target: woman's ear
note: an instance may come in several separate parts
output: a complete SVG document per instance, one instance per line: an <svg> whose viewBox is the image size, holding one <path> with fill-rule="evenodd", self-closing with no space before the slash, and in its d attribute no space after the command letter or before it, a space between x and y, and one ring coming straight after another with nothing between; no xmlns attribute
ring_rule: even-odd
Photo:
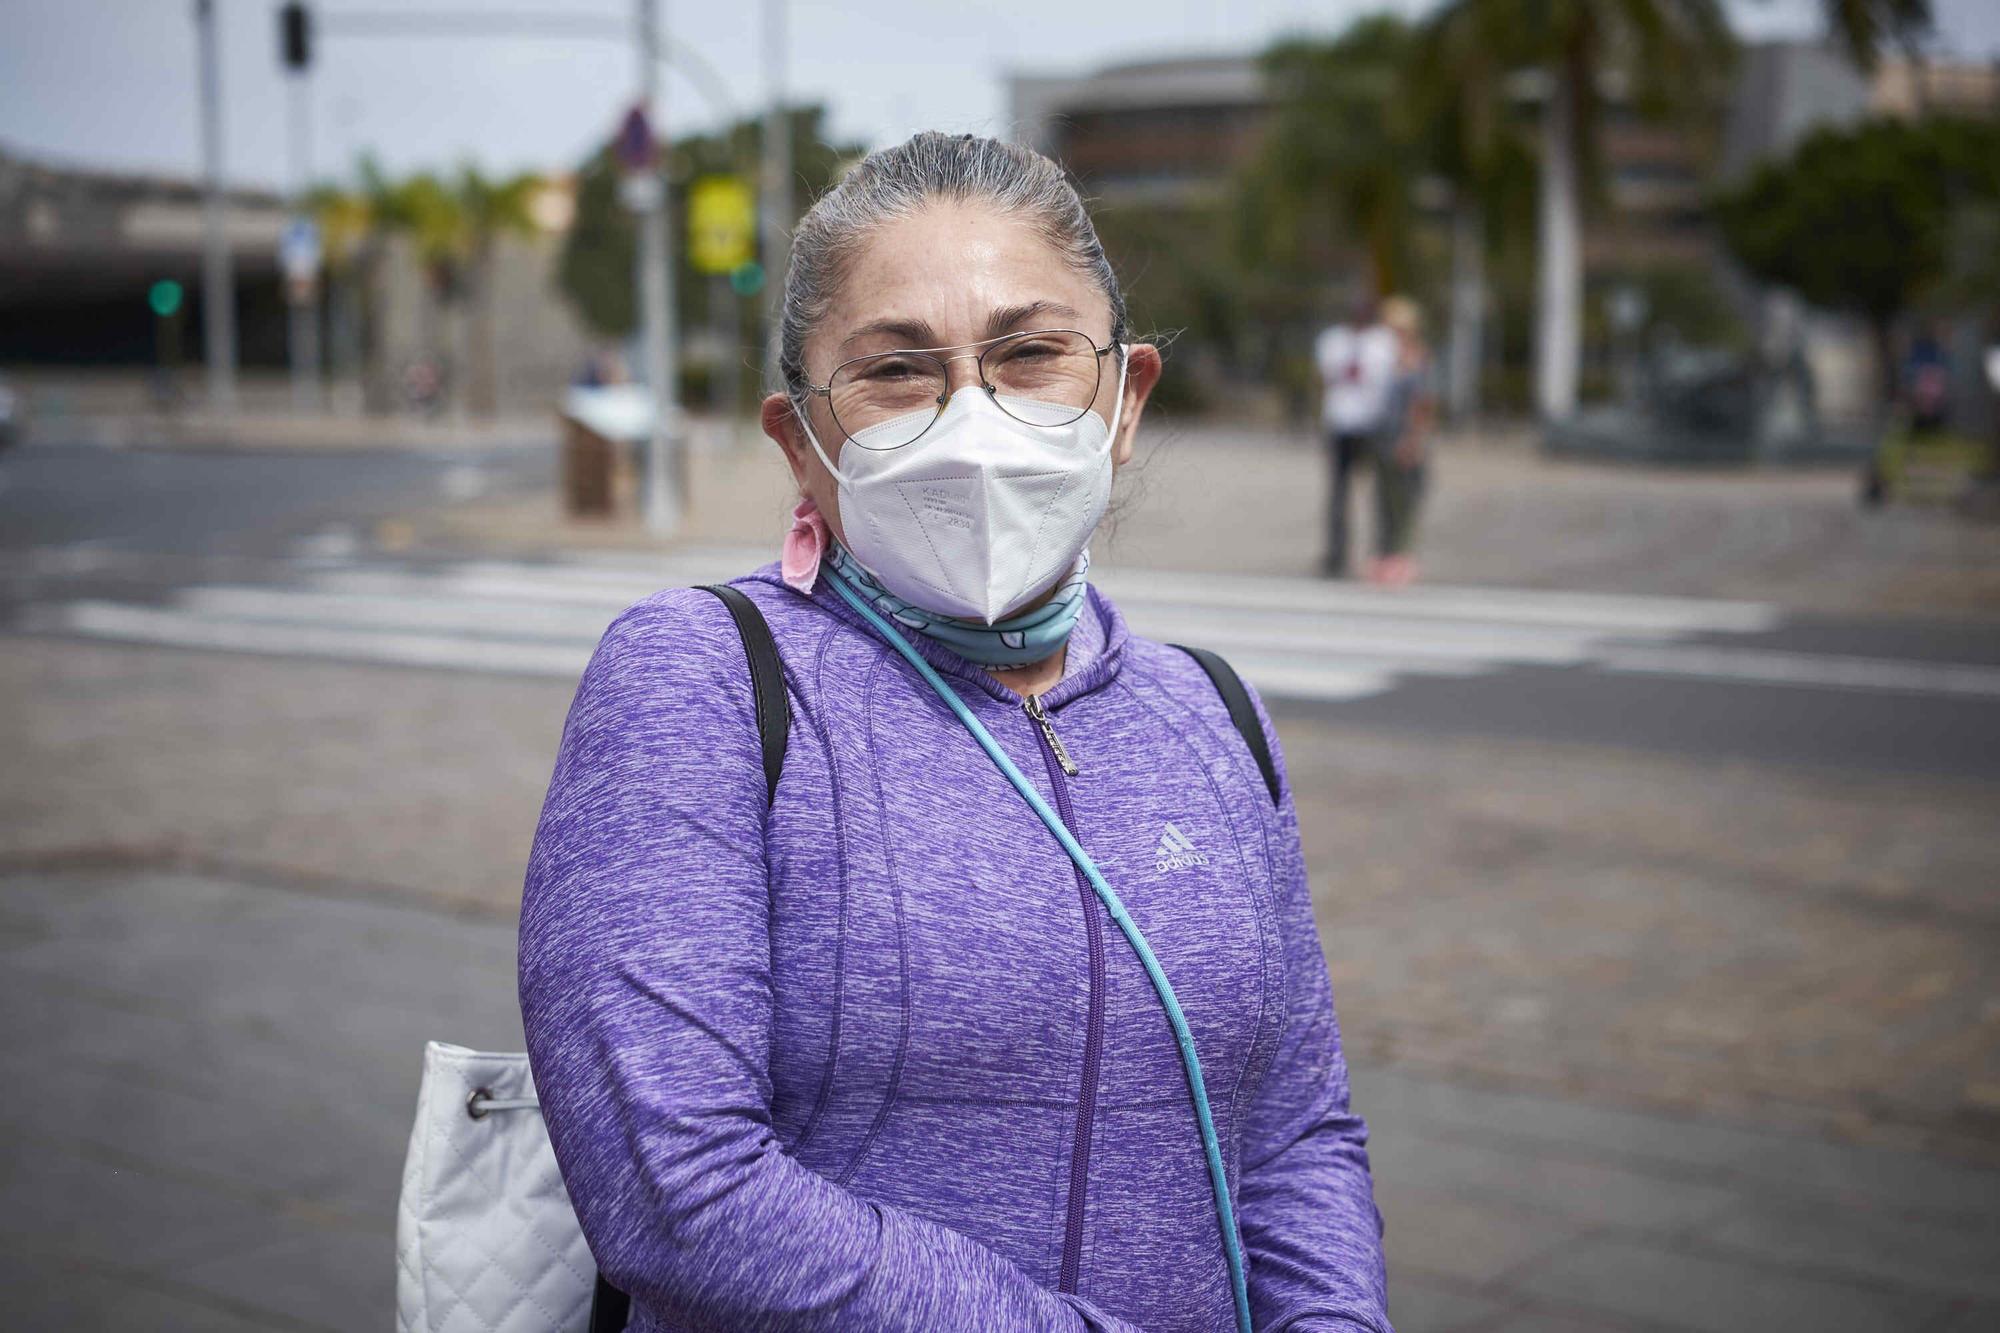
<svg viewBox="0 0 2000 1333"><path fill-rule="evenodd" d="M800 492L806 491L811 475L811 451L797 416L792 400L785 393L772 393L763 400L760 410L760 421L764 433L780 446Z"/></svg>
<svg viewBox="0 0 2000 1333"><path fill-rule="evenodd" d="M1123 466L1133 455L1137 431L1145 404L1163 372L1163 361L1156 346L1149 343L1127 344L1123 406L1121 410L1118 436L1112 446L1112 459L1114 466Z"/></svg>

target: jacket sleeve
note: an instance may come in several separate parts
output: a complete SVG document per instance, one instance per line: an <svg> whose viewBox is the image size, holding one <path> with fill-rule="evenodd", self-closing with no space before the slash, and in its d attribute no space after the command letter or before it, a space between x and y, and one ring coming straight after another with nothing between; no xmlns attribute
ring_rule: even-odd
<svg viewBox="0 0 2000 1333"><path fill-rule="evenodd" d="M772 1007L764 830L766 796L744 651L724 608L706 592L663 593L624 612L601 638L573 700L530 856L520 924L519 987L526 1040L550 1138L583 1230L605 1277L635 1300L689 1329L1129 1330L1080 1299L1055 1294L975 1239L838 1187L784 1153L769 1111Z"/></svg>
<svg viewBox="0 0 2000 1333"><path fill-rule="evenodd" d="M1278 1050L1246 1113L1241 1144L1239 1227L1245 1251L1253 1324L1259 1333L1389 1333L1381 1218L1374 1202L1364 1121L1350 1110L1348 1080L1327 966L1314 920L1293 796L1275 730L1258 700L1257 712L1281 780L1274 886L1285 965L1286 1012Z"/></svg>

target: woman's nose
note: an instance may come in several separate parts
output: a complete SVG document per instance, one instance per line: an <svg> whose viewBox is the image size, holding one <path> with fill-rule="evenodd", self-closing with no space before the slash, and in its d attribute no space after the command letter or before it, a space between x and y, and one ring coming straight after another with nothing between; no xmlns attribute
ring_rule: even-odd
<svg viewBox="0 0 2000 1333"><path fill-rule="evenodd" d="M979 372L977 354L961 354L943 358L947 378L947 399L963 388L983 385Z"/></svg>

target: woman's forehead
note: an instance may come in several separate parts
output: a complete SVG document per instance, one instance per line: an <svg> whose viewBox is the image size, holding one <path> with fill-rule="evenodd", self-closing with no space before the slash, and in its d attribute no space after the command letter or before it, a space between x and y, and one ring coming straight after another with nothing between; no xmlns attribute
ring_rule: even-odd
<svg viewBox="0 0 2000 1333"><path fill-rule="evenodd" d="M1108 335L1109 307L1104 295L1060 253L1031 222L976 205L940 203L876 228L850 259L837 296L817 334L829 347L842 348L883 336L907 346L922 334L936 337L935 345L949 345L1028 327L1077 327L1099 339Z"/></svg>

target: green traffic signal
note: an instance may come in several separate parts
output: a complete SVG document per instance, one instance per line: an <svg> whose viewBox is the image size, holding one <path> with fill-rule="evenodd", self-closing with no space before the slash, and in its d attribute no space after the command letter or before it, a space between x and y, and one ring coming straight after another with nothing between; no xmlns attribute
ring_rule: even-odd
<svg viewBox="0 0 2000 1333"><path fill-rule="evenodd" d="M183 302L184 290L180 283L171 279L162 279L151 285L148 295L148 304L157 317L168 318L178 312Z"/></svg>
<svg viewBox="0 0 2000 1333"><path fill-rule="evenodd" d="M765 273L763 267L754 260L748 260L736 267L728 276L733 291L740 296L753 296L762 290L765 282Z"/></svg>

